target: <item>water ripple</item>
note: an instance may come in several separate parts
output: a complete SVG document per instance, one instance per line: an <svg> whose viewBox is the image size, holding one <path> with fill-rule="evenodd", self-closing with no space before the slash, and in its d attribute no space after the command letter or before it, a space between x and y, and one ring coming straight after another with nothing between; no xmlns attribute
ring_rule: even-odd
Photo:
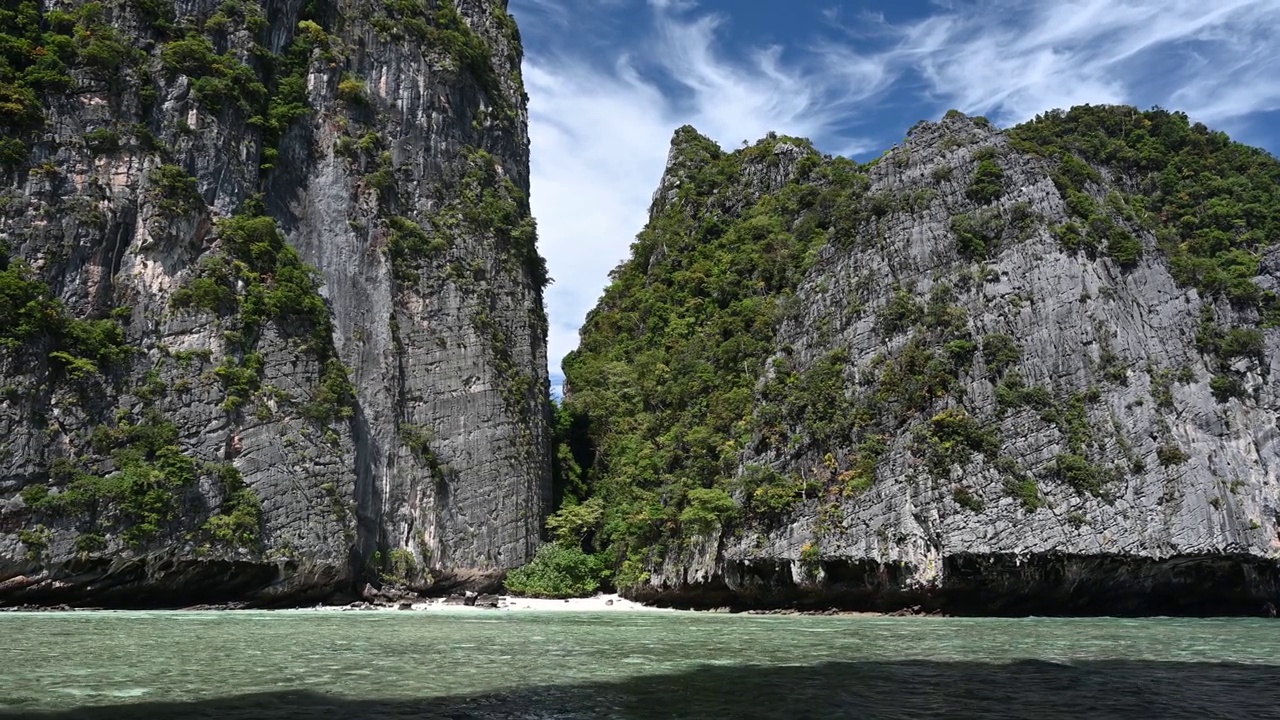
<svg viewBox="0 0 1280 720"><path fill-rule="evenodd" d="M0 614L1 718L48 718L54 720L149 720L167 718L334 720L341 718L559 719L572 718L896 718L1280 718L1280 623L1257 620L1003 620L836 617L760 617L681 614L653 616L499 613L482 620L411 613L145 613Z"/></svg>

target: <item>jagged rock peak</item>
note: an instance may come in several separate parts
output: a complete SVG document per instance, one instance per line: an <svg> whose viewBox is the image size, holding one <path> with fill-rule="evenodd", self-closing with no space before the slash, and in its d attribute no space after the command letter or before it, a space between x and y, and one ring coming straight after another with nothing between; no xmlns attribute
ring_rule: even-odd
<svg viewBox="0 0 1280 720"><path fill-rule="evenodd" d="M687 125L677 129L673 136L664 173L654 194L650 210L650 221L671 206L681 188L698 178L700 173L726 159L732 159L734 166L733 177L709 177L701 179L703 184L727 180L734 182L740 179L745 192L756 196L775 191L793 178L800 168L802 159L808 157L817 159L821 156L807 139L784 136L771 132L754 144L744 141L742 148L727 153L713 140Z"/></svg>
<svg viewBox="0 0 1280 720"><path fill-rule="evenodd" d="M664 172L652 197L650 212L651 219L661 213L674 199L681 185L689 180L694 173L719 158L724 154L720 146L691 126L685 125L675 131L671 140Z"/></svg>

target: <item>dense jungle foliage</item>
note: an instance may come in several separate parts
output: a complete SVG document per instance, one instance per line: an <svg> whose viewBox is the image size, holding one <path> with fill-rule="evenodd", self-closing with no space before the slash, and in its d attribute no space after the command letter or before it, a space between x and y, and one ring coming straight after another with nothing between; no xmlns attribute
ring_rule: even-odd
<svg viewBox="0 0 1280 720"><path fill-rule="evenodd" d="M654 215L633 246L633 258L614 272L614 281L584 328L582 347L564 362L572 394L560 423L572 427L578 414L590 420L589 438L559 455L567 508L551 522L559 535L587 537L594 547L618 549L622 583L642 572L645 552L686 525L705 526L734 511L730 485L741 448L752 439L748 419L761 363L771 350L775 323L783 304L830 233L847 231L853 220L841 214L865 188L866 180L850 160L823 160L806 141L775 137L735 153L726 153L688 127L679 133L676 150L691 168L671 198ZM741 178L745 167L771 164L775 148L784 142L803 150L797 171L804 176L759 199ZM737 212L704 211L715 197L714 207L740 207Z"/></svg>
<svg viewBox="0 0 1280 720"><path fill-rule="evenodd" d="M1189 121L1185 114L1159 109L1143 112L1129 107L1083 106L1068 111L1048 113L1008 131L1018 148L1059 160L1060 169L1053 180L1070 200L1101 180L1095 168L1104 168L1121 180L1127 195L1125 199L1156 234L1174 277L1208 295L1222 295L1237 303L1262 305L1269 314L1276 311L1276 298L1261 291L1253 282L1258 270L1260 252L1280 237L1280 163L1266 151L1232 141L1226 134ZM1079 220L1092 227L1096 212Z"/></svg>
<svg viewBox="0 0 1280 720"><path fill-rule="evenodd" d="M1020 348L1009 336L973 337L962 308L953 307L945 289L923 303L900 289L877 319L885 333L910 333L904 348L885 358L865 389L850 389L845 377L850 357L836 351L802 373L792 372L784 353L769 366L778 325L792 308L787 303L824 246L848 247L874 239L876 218L928 198L894 200L868 193L867 166L818 154L807 141L772 136L756 145L728 153L687 127L676 134L670 184L656 197L650 220L581 331L581 347L565 359L566 398L555 410L557 512L548 520L548 533L558 544L599 554L621 587L639 582L665 554L704 532L784 515L798 499L823 491L855 496L875 483L877 461L897 434L907 432L926 463L940 469L981 452L1007 477L1005 490L1030 511L1043 504L1035 478L1000 455L999 437L960 408L937 412L935 400L950 393L957 377L981 356L1003 408L1030 407L1061 430L1065 447L1051 470L1075 490L1104 496L1119 469L1094 465L1088 458L1097 439L1083 418L1092 394L1056 398L1044 388L1025 385L1016 369ZM1177 282L1271 320L1277 300L1254 285L1262 251L1280 234L1280 163L1263 151L1245 146L1171 111L1087 106L1048 113L1007 132L1015 150L1046 158L1073 219L1065 226L1051 228L1064 251L1108 257L1127 270L1142 259L1142 248L1131 227L1151 232ZM747 447L822 453L826 447L853 447L849 461L834 462L824 484L742 463ZM980 208L951 220L959 256L980 260L998 237ZM966 198L980 207L1004 193L1006 178L988 153L971 179ZM766 187L782 142L803 150L792 177L776 187ZM1206 343L1249 331L1209 328ZM1015 212L1012 222L1022 232L1040 219ZM978 510L976 497L956 497L961 506Z"/></svg>

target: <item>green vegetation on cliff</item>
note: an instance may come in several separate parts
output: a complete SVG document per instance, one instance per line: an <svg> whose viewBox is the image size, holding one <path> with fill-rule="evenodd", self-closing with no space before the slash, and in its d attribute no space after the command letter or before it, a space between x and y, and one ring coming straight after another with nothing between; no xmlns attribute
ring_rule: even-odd
<svg viewBox="0 0 1280 720"><path fill-rule="evenodd" d="M1158 109L1143 112L1130 107L1086 106L1047 113L1009 131L1018 148L1057 159L1060 168L1053 178L1090 231L1103 224L1107 237L1116 231L1085 191L1097 187L1101 179L1089 164L1101 166L1127 180L1128 194L1107 203L1127 208L1155 233L1175 278L1208 294L1221 294L1238 303L1263 303L1274 313L1276 298L1259 290L1252 280L1257 275L1260 252L1280 238L1280 162L1263 150L1231 141L1225 133L1212 131L1200 123L1192 124L1185 114ZM1109 250L1123 257L1133 252L1131 240Z"/></svg>
<svg viewBox="0 0 1280 720"><path fill-rule="evenodd" d="M422 49L423 53L444 58L452 71L468 73L486 94L499 118L509 122L515 119L514 111L503 93L498 73L493 63L495 54L489 43L469 27L452 0L391 0L387 2L371 3L374 12L369 15L370 24L383 36L398 39L410 39ZM502 8L495 4L493 13L502 28L514 27L514 23Z"/></svg>
<svg viewBox="0 0 1280 720"><path fill-rule="evenodd" d="M42 13L39 2L25 0L0 7L0 132L0 166L14 166L26 161L32 135L44 125L46 97L69 90L76 84L71 71L80 69L92 83L117 83L128 67L138 62L142 53L131 47L115 28L105 22L106 10L99 2L84 3L72 11L52 10Z"/></svg>
<svg viewBox="0 0 1280 720"><path fill-rule="evenodd" d="M320 368L320 380L311 402L301 412L322 425L351 418L355 392L334 347L331 313L320 293L318 271L302 262L299 252L287 244L274 219L263 214L261 204L256 198L240 214L218 222L221 252L206 256L195 275L172 294L171 303L175 309L204 311L226 319L226 334L233 351L215 373L227 391L226 409L233 412L243 406L257 387L263 361L255 349L266 324L271 322L281 334L300 338L303 348L314 356Z"/></svg>
<svg viewBox="0 0 1280 720"><path fill-rule="evenodd" d="M62 303L54 297L46 284L39 281L25 264L10 260L6 252L0 259L0 348L12 357L34 352L47 358L53 367L62 369L71 379L82 379L108 370L126 361L132 350L126 343L123 328L115 318L86 320L73 317Z"/></svg>
<svg viewBox="0 0 1280 720"><path fill-rule="evenodd" d="M177 519L186 495L203 475L213 475L221 481L225 498L222 511L210 517L204 528L215 542L250 547L258 540L261 503L254 492L245 487L237 471L229 465L201 465L180 447L176 424L151 408L140 417L124 416L114 426L100 425L93 432L82 456L53 458L48 472L54 491L44 484L30 485L22 493L23 502L39 515L74 519L85 543L99 542L105 532L116 528L128 544L142 545ZM93 458L109 458L109 464L98 462Z"/></svg>

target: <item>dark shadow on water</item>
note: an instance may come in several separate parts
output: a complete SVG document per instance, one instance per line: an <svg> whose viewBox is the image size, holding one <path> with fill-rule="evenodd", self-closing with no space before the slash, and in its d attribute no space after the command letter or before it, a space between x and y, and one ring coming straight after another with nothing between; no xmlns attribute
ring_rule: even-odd
<svg viewBox="0 0 1280 720"><path fill-rule="evenodd" d="M774 667L705 666L680 674L632 678L616 682L555 685L496 694L408 699L349 699L305 691L258 694L184 703L154 703L93 707L57 713L0 712L0 717L36 720L160 720L172 718L235 720L326 720L446 718L452 720L614 718L632 720L663 718L748 718L793 720L800 718L1053 718L1134 720L1140 718L1280 718L1280 667L1234 664L1118 661L1089 661L1069 665L1035 661L995 664L967 662L904 661L836 663ZM518 678L521 668L511 667L511 675Z"/></svg>

